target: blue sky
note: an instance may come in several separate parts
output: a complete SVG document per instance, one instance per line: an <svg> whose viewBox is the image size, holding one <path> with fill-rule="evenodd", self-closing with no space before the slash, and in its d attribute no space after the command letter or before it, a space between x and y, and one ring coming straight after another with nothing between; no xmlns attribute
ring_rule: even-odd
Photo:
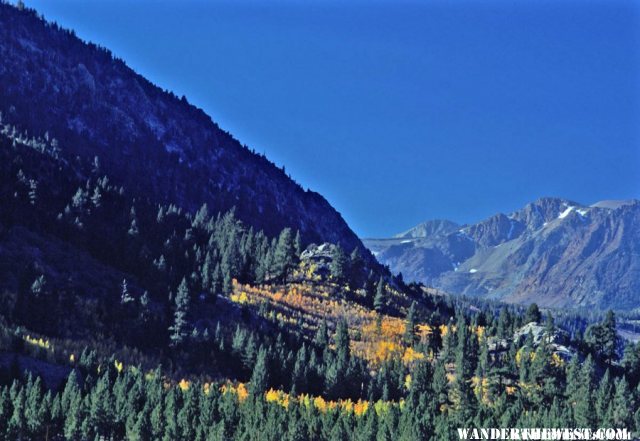
<svg viewBox="0 0 640 441"><path fill-rule="evenodd" d="M564 1L298 2L112 1L26 0L48 19L74 29L79 36L107 47L154 83L187 97L239 140L269 157L305 186L323 194L342 214L355 231L363 237L387 237L429 218L446 218L460 222L473 222L500 211L508 212L542 196L561 196L588 204L603 199L640 197L640 3L628 1Z"/></svg>

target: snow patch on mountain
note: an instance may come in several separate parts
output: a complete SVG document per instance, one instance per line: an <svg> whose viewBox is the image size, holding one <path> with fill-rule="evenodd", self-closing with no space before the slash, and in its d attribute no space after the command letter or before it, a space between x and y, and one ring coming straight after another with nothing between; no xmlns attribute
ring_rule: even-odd
<svg viewBox="0 0 640 441"><path fill-rule="evenodd" d="M568 206L558 217L559 219L563 219L567 217L575 208L574 206Z"/></svg>

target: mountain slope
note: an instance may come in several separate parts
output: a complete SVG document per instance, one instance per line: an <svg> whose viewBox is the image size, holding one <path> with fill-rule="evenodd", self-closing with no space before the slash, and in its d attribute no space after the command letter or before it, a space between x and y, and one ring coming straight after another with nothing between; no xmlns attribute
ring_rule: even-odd
<svg viewBox="0 0 640 441"><path fill-rule="evenodd" d="M106 50L80 40L73 33L38 18L35 12L0 4L0 105L3 120L32 135L48 137L64 148L58 154L70 163L99 164L100 170L138 196L154 203L174 203L194 212L205 202L213 212L227 211L235 206L238 218L270 235L274 235L287 226L300 231L305 242L337 242L349 251L355 247L364 248L342 218L321 195L302 188L263 156L255 154L217 126L204 112L172 94L161 90L133 71Z"/></svg>
<svg viewBox="0 0 640 441"><path fill-rule="evenodd" d="M454 231L426 230L420 235L402 235L400 239L372 240L365 241L381 263L389 265L393 271L401 272L406 280L420 281L451 293L475 296L486 296L516 303L536 302L544 306L563 307L578 306L623 309L640 307L640 201L604 201L588 206L557 198L542 198L509 215L498 214L476 224L462 227Z"/></svg>

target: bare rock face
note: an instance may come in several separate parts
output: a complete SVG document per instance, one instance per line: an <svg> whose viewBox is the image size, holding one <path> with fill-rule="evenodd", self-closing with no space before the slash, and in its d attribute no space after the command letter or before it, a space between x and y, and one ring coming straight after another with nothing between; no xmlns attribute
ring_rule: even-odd
<svg viewBox="0 0 640 441"><path fill-rule="evenodd" d="M640 201L604 201L588 206L558 198L542 198L509 215L498 214L484 221L449 232L440 231L409 239L364 240L382 264L388 264L393 271L402 272L405 280L420 281L449 293L496 298L515 303L535 303L549 307L592 307L600 309L632 309L640 306Z"/></svg>

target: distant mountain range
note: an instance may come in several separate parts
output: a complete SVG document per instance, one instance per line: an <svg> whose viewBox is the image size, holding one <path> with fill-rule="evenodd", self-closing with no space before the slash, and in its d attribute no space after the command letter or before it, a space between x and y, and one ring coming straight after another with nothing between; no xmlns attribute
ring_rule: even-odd
<svg viewBox="0 0 640 441"><path fill-rule="evenodd" d="M419 281L453 294L488 297L514 303L535 303L550 307L586 307L624 309L640 307L640 200L613 201L604 201L588 206L560 198L542 198L509 215L500 213L473 225L461 225L445 220L427 221L390 239L367 239L363 242L376 256L380 262L401 273L406 281Z"/></svg>

